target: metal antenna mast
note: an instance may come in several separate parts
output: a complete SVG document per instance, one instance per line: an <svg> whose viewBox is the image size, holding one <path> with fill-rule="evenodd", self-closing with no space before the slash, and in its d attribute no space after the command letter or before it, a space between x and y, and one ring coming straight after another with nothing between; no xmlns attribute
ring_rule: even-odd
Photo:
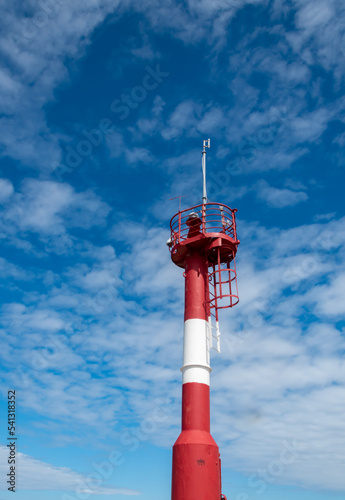
<svg viewBox="0 0 345 500"><path fill-rule="evenodd" d="M210 149L210 139L206 140L203 140L202 160L202 164L203 182L203 192L202 203L205 204L207 203L207 199L206 182L206 147Z"/></svg>

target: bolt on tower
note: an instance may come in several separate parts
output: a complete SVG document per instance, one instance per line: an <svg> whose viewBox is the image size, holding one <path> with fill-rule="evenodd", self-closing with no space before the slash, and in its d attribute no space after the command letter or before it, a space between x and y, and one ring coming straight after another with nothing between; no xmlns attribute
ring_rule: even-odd
<svg viewBox="0 0 345 500"><path fill-rule="evenodd" d="M182 430L173 447L172 480L172 500L220 500L224 497L221 490L221 464L218 446L210 434L210 349L220 352L220 335L218 319L218 313L220 309L232 307L239 302L236 277L235 257L239 243L236 232L235 214L237 210L218 203L208 203L206 189L206 147L210 148L210 139L203 141L202 161L203 181L203 191L202 204L180 211L174 215L170 222L171 235L168 244L174 264L184 269L185 287L184 335L183 348L182 385Z"/></svg>

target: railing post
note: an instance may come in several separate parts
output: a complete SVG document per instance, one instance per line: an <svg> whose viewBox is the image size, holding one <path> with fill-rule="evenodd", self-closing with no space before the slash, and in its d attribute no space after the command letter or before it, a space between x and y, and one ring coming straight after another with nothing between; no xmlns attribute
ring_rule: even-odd
<svg viewBox="0 0 345 500"><path fill-rule="evenodd" d="M232 221L234 236L234 240L237 241L236 227L235 218L235 214L237 211L237 209L233 209L232 212Z"/></svg>

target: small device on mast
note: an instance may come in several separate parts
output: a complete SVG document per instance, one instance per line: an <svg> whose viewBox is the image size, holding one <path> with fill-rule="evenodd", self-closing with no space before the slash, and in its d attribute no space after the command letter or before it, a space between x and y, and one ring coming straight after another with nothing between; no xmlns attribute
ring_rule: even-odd
<svg viewBox="0 0 345 500"><path fill-rule="evenodd" d="M207 203L207 199L206 182L206 147L210 149L210 139L206 140L203 140L202 160L202 164L203 182L203 193L202 202L203 204Z"/></svg>

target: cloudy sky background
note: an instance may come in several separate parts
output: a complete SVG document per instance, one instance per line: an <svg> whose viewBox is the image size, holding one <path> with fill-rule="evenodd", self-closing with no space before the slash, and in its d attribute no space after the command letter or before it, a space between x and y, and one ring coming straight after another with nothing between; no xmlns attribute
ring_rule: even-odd
<svg viewBox="0 0 345 500"><path fill-rule="evenodd" d="M237 262L240 305L221 314L222 353L212 355L212 432L222 451L223 489L229 500L308 500L345 499L345 424L344 305L345 283L344 148L345 140L345 6L334 0L309 0L119 1L75 0L71 6L64 0L2 2L1 31L0 107L1 298L0 371L1 382L0 499L12 498L7 490L6 407L8 389L16 389L18 420L18 500L124 499L134 495L145 500L170 498L171 446L179 434L183 313L183 273L172 265L165 242L169 236L169 220L177 211L179 195L184 209L201 201L201 140L211 137L208 165L209 199L238 208L238 233L241 241Z"/></svg>

